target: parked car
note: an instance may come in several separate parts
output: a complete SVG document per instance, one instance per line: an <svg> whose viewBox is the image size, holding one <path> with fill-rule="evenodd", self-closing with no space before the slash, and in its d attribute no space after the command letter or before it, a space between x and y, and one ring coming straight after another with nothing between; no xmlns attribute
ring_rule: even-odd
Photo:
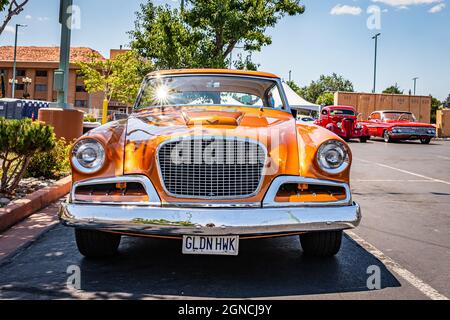
<svg viewBox="0 0 450 320"><path fill-rule="evenodd" d="M308 116L298 116L297 119L297 121L309 123L313 123L317 120L312 117Z"/></svg>
<svg viewBox="0 0 450 320"><path fill-rule="evenodd" d="M348 141L352 139L359 139L363 143L370 139L368 128L357 121L357 113L354 107L348 106L328 106L323 108L320 114L320 118L316 122L316 124L325 128L331 131L345 140Z"/></svg>
<svg viewBox="0 0 450 320"><path fill-rule="evenodd" d="M134 107L134 111L128 119L112 122L91 131L76 142L72 151L73 184L68 201L61 206L60 217L64 225L75 228L76 241L80 252L87 257L99 257L112 255L117 251L122 235L141 237L160 237L179 240L183 254L238 255L240 241L257 238L299 235L304 253L319 256L333 256L340 249L343 230L357 227L361 218L361 207L352 200L349 184L352 155L348 145L341 139L326 129L296 122L295 113L288 105L280 78L272 74L260 72L210 69L163 71L150 74L145 79Z"/></svg>
<svg viewBox="0 0 450 320"><path fill-rule="evenodd" d="M371 114L368 121L360 123L368 127L370 135L374 137L382 137L387 144L396 140L420 140L422 144L429 144L432 138L436 137L436 126L429 124L417 122L416 118L412 112L396 111L391 110L389 111L376 111Z"/></svg>

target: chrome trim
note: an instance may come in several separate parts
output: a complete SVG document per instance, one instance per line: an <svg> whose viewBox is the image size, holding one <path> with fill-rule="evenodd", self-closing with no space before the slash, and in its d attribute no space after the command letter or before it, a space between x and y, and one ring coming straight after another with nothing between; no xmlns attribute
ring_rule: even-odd
<svg viewBox="0 0 450 320"><path fill-rule="evenodd" d="M79 204L114 205L118 205L151 206L161 206L161 201L159 196L150 179L143 175L125 175L116 177L108 178L92 179L74 183L70 195L69 202ZM113 183L120 183L118 182L140 183L144 188L149 198L149 202L123 202L119 203L113 202L97 202L75 201L75 192L78 187L85 186L106 184Z"/></svg>
<svg viewBox="0 0 450 320"><path fill-rule="evenodd" d="M210 135L198 136L189 136L176 137L165 141L158 145L156 152L156 165L161 186L162 186L165 193L170 196L176 198L187 199L210 200L217 200L242 199L250 198L256 196L260 192L263 185L267 170L267 162L269 159L269 154L266 146L261 142L253 139L236 136ZM256 144L260 146L263 150L265 154L265 161L258 187L252 194L243 196L233 196L221 197L217 196L209 197L191 196L174 194L168 191L165 184L161 170L160 166L160 162L159 153L161 148L167 144L187 140L197 140L212 139L217 138L227 140L248 141Z"/></svg>
<svg viewBox="0 0 450 320"><path fill-rule="evenodd" d="M207 203L203 202L162 202L162 207L167 208L261 208L261 202L251 202L247 203L243 202L235 203L237 202L211 202Z"/></svg>
<svg viewBox="0 0 450 320"><path fill-rule="evenodd" d="M276 208L303 207L329 207L344 206L352 204L352 198L350 188L348 184L335 182L334 181L320 180L308 178L293 176L281 176L274 179L263 201L263 208ZM344 200L332 202L320 202L316 203L300 202L299 203L289 202L283 203L275 201L276 195L279 189L282 185L288 183L294 183L305 184L320 185L340 187L344 188L346 191L346 199Z"/></svg>
<svg viewBox="0 0 450 320"><path fill-rule="evenodd" d="M283 233L342 230L354 228L358 226L361 220L361 210L358 204L354 203L349 206L333 207L267 208L229 209L173 209L150 207L81 205L75 204L62 204L59 215L63 224L70 227L127 233L151 235L256 235L271 235Z"/></svg>

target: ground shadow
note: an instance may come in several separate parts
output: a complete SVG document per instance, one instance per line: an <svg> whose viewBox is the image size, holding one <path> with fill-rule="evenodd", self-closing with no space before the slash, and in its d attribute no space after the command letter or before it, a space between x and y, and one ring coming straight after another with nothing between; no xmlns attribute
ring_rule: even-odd
<svg viewBox="0 0 450 320"><path fill-rule="evenodd" d="M28 249L0 267L0 298L25 298L29 299L52 298L71 298L72 294L66 288L68 266L77 265L81 267L82 282L82 291L96 298L104 299L117 297L117 293L122 293L124 298L139 299L154 296L178 296L226 298L245 298L295 296L315 294L369 291L366 284L368 278L367 267L375 265L381 269L381 288L399 287L400 283L381 262L348 237L344 239L341 252L334 258L326 259L315 259L306 257L301 253L298 237L241 241L239 257L187 256L181 254L181 243L175 240L167 240L124 238L118 256L107 260L89 260L80 256L75 245L72 232L68 229L58 226Z"/></svg>

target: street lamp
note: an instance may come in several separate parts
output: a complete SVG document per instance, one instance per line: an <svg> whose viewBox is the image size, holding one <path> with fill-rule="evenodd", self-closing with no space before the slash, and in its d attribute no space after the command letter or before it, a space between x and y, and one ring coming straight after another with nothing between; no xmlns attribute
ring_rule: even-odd
<svg viewBox="0 0 450 320"><path fill-rule="evenodd" d="M17 84L16 79L17 59L17 51L18 35L18 31L19 27L27 27L27 25L16 24L15 29L15 38L14 53L13 72L13 83ZM12 97L14 100L15 96L15 85L13 85L12 90Z"/></svg>
<svg viewBox="0 0 450 320"><path fill-rule="evenodd" d="M420 77L416 77L412 79L414 82L414 95L416 95L416 87L417 81L419 78Z"/></svg>
<svg viewBox="0 0 450 320"><path fill-rule="evenodd" d="M375 40L375 48L374 65L374 76L373 91L371 92L375 93L376 91L376 86L377 68L377 59L378 41L378 37L382 34L380 33L379 33L374 36L371 38Z"/></svg>
<svg viewBox="0 0 450 320"><path fill-rule="evenodd" d="M22 79L22 83L24 84L24 90L23 97L24 99L28 99L30 96L30 94L28 92L28 86L32 83L32 79L28 77L26 77Z"/></svg>

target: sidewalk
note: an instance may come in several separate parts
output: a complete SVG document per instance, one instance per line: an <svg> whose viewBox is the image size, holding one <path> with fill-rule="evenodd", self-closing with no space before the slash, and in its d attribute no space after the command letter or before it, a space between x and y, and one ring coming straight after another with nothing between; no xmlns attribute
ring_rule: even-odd
<svg viewBox="0 0 450 320"><path fill-rule="evenodd" d="M0 264L16 253L20 249L26 248L52 227L58 223L58 219L57 214L59 205L63 199L57 201L21 222L0 234Z"/></svg>

